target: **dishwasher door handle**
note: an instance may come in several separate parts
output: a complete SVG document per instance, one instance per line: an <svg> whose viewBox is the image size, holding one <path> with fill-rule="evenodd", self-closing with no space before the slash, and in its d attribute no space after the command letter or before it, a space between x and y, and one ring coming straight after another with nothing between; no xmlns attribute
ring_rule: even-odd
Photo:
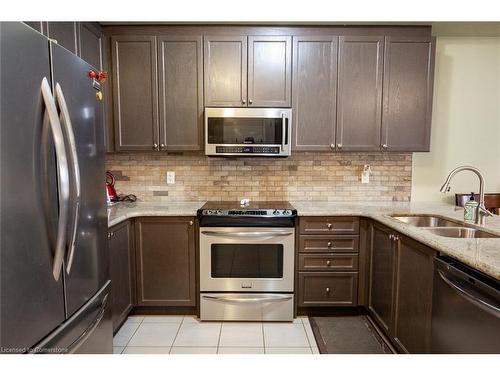
<svg viewBox="0 0 500 375"><path fill-rule="evenodd" d="M479 294L461 285L454 284L441 270L437 270L438 274L443 281L447 285L455 291L464 298L478 307L492 314L498 318L500 318L500 308L489 303L480 298Z"/></svg>

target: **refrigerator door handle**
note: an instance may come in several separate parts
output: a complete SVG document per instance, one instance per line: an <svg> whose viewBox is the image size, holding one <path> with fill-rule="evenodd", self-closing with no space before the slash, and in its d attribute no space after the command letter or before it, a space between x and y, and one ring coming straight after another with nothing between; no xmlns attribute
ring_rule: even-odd
<svg viewBox="0 0 500 375"><path fill-rule="evenodd" d="M53 264L53 275L55 280L58 281L60 277L65 250L66 242L66 234L68 221L69 195L70 184L69 179L69 169L63 135L55 103L47 78L45 76L41 83L41 91L45 107L44 122L44 129L49 123L53 139L56 156L58 183L59 212L57 233Z"/></svg>
<svg viewBox="0 0 500 375"><path fill-rule="evenodd" d="M61 123L64 127L68 142L68 145L71 156L71 163L74 192L74 201L72 202L74 206L73 215L73 219L70 234L71 236L69 241L67 258L66 259L66 271L69 275L73 263L79 215L81 190L80 171L79 166L74 133L69 112L62 89L58 82L55 87L55 97L61 113Z"/></svg>

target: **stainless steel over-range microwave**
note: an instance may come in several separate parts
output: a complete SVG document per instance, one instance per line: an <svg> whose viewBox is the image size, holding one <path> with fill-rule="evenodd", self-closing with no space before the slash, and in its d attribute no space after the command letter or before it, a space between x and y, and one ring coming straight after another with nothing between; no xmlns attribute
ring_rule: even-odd
<svg viewBox="0 0 500 375"><path fill-rule="evenodd" d="M264 156L285 157L291 154L292 109L272 108L205 108L205 154L211 156Z"/></svg>

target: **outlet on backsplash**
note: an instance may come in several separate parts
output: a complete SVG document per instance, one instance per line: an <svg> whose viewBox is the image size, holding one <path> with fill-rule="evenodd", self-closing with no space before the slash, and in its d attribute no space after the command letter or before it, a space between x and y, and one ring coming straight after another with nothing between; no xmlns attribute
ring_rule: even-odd
<svg viewBox="0 0 500 375"><path fill-rule="evenodd" d="M167 171L167 177L166 175L167 184L175 184L175 172L171 171Z"/></svg>

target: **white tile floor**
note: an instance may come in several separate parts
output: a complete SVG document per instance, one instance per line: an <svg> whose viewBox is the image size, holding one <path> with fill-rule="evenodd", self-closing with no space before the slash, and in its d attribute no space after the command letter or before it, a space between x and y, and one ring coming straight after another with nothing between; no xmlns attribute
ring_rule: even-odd
<svg viewBox="0 0 500 375"><path fill-rule="evenodd" d="M130 316L113 338L114 354L261 354L319 354L317 346L307 317L299 317L291 323L229 322L200 322L195 316Z"/></svg>

